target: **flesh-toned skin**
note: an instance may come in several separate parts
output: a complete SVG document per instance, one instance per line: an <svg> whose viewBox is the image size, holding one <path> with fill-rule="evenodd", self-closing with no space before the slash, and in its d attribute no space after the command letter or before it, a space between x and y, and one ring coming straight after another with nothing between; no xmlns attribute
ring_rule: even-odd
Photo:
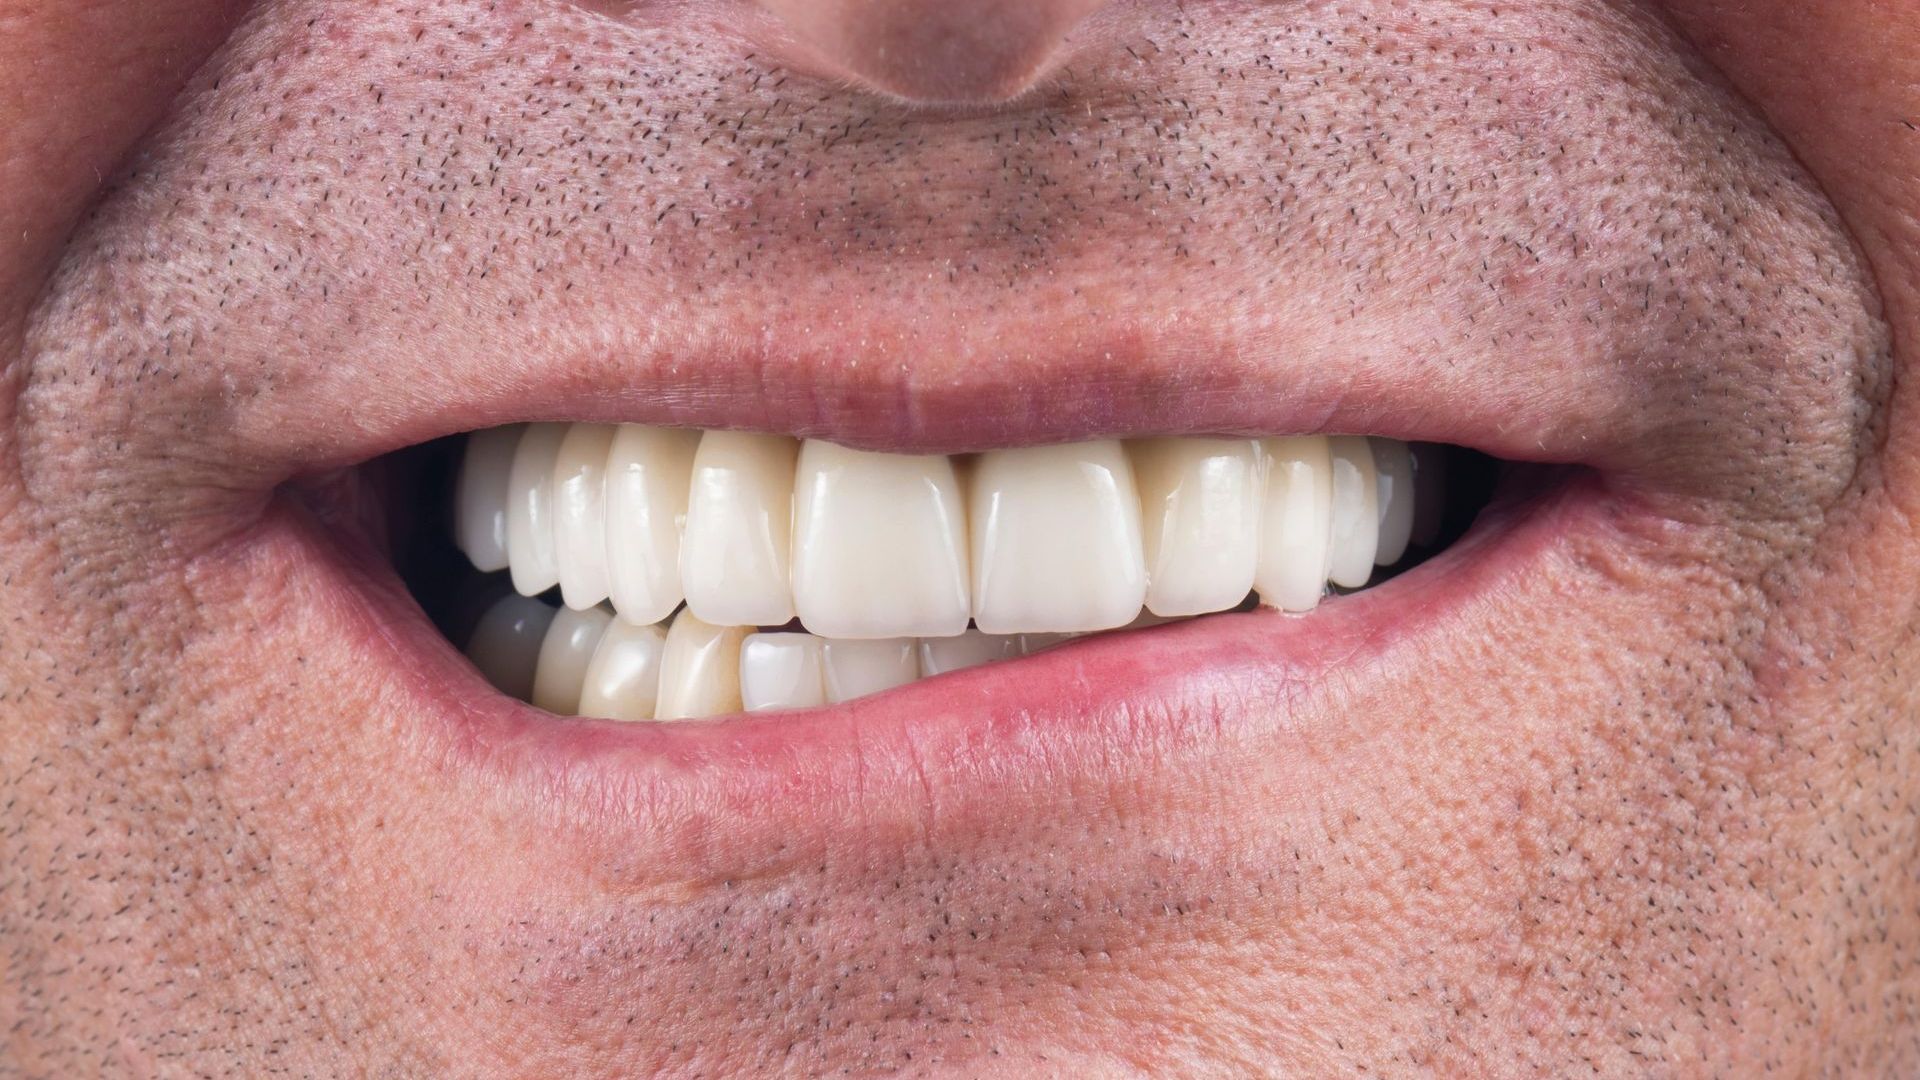
<svg viewBox="0 0 1920 1080"><path fill-rule="evenodd" d="M1372 1075L1911 1075L1920 1070L1920 715L1915 697L1920 434L1909 351L1920 328L1920 5L1903 2L1129 3L1051 7L990 63L883 64L870 43L911 41L920 4L538 3L74 3L0 3L0 628L0 1071L29 1075L865 1072ZM344 467L433 436L532 418L773 429L922 453L1146 433L1346 431L1432 439L1587 469L1560 493L1491 511L1492 528L1418 571L1276 632L1277 614L1059 653L1028 690L1102 680L1122 696L1063 719L980 676L917 717L859 708L824 719L555 749L517 714L479 699L380 569L372 499Z"/></svg>

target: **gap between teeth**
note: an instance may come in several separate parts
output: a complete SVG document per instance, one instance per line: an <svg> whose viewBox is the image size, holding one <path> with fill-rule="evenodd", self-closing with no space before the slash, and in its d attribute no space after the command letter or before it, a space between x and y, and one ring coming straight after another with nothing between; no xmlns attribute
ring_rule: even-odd
<svg viewBox="0 0 1920 1080"><path fill-rule="evenodd" d="M497 688L553 712L627 720L674 719L838 703L928 676L1018 655L1074 635L1234 609L1250 598L1294 613L1314 609L1331 584L1356 589L1435 531L1440 460L1392 439L1317 436L1265 439L1162 438L1002 450L956 458L875 453L782 436L588 424L531 423L474 433L456 487L455 542L481 572L507 570L516 592L489 609L474 631L467 653ZM532 598L557 587L566 606L558 611ZM753 632L798 621L806 632Z"/></svg>

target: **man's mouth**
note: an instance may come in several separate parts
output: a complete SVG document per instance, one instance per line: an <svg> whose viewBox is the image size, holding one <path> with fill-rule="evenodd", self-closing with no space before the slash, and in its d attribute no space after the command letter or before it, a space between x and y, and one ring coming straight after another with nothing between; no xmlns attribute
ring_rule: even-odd
<svg viewBox="0 0 1920 1080"><path fill-rule="evenodd" d="M921 436L833 439L828 431L693 425L658 416L615 417L591 400L515 403L504 389L470 428L288 479L245 544L246 568L210 562L211 580L281 579L312 600L313 631L352 645L360 674L408 703L402 739L493 793L625 865L644 851L648 875L745 875L808 856L849 811L876 828L919 828L932 798L948 811L994 806L1005 785L1117 783L1180 757L1202 762L1247 751L1276 755L1302 797L1358 779L1349 766L1405 732L1365 713L1339 716L1342 700L1423 666L1426 649L1558 565L1572 547L1613 536L1630 501L1596 468L1533 458L1496 431L1467 445L1431 441L1417 422L1348 436L1231 425L1172 434L1148 421L1093 437L1030 423L1007 445ZM1463 420L1440 415L1423 427L1459 430Z"/></svg>
<svg viewBox="0 0 1920 1080"><path fill-rule="evenodd" d="M494 689L552 714L616 721L680 721L838 705L953 672L1032 656L1084 638L1127 636L1120 650L1154 650L1161 640L1132 631L1241 614L1284 615L1310 624L1323 601L1382 586L1446 550L1467 533L1510 469L1467 449L1363 436L1113 439L949 455L888 453L775 434L623 424L542 422L504 425L434 442L373 463L400 488L388 500L407 589Z"/></svg>
<svg viewBox="0 0 1920 1080"><path fill-rule="evenodd" d="M415 532L409 586L496 689L551 713L624 721L669 721L835 705L954 671L1031 655L1074 639L1264 608L1304 617L1328 595L1367 589L1421 563L1463 534L1497 477L1492 460L1455 450L1452 505L1446 500L1447 447L1354 436L1105 440L951 455L893 454L771 434L588 423L497 426L466 437L450 501L445 464L395 506L451 505L451 521ZM471 574L422 573L465 560Z"/></svg>

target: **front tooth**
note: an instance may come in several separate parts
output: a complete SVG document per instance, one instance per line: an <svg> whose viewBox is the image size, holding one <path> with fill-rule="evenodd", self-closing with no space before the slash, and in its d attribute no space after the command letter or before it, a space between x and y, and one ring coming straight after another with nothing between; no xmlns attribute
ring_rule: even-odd
<svg viewBox="0 0 1920 1080"><path fill-rule="evenodd" d="M552 487L554 467L569 425L557 423L537 423L529 426L518 442L510 472L507 518L511 577L515 590L530 597L539 594L559 583L559 571L553 517Z"/></svg>
<svg viewBox="0 0 1920 1080"><path fill-rule="evenodd" d="M579 423L571 426L556 456L553 486L554 525L560 584L565 605L575 609L587 609L608 599L609 583L606 536L605 472L615 429L610 425Z"/></svg>
<svg viewBox="0 0 1920 1080"><path fill-rule="evenodd" d="M826 703L822 665L822 641L814 635L802 633L756 633L746 637L740 651L739 672L740 698L747 712L815 707Z"/></svg>
<svg viewBox="0 0 1920 1080"><path fill-rule="evenodd" d="M1415 513L1415 496L1412 459L1407 444L1398 440L1380 438L1371 440L1376 469L1379 511L1379 527L1378 548L1375 559L1377 566L1392 566L1403 558L1409 545Z"/></svg>
<svg viewBox="0 0 1920 1080"><path fill-rule="evenodd" d="M959 636L923 639L919 644L919 665L923 675L932 676L1006 659L1021 656L1020 638L1016 635L989 635L976 630L968 630Z"/></svg>
<svg viewBox="0 0 1920 1080"><path fill-rule="evenodd" d="M492 605L476 624L466 648L466 654L489 683L506 695L526 702L532 695L537 663L548 628L555 616L555 608L538 600L516 594L509 594Z"/></svg>
<svg viewBox="0 0 1920 1080"><path fill-rule="evenodd" d="M457 546L464 552L477 570L490 573L509 567L507 517L510 476L516 449L525 425L509 425L475 432L468 436L456 493L455 525Z"/></svg>
<svg viewBox="0 0 1920 1080"><path fill-rule="evenodd" d="M794 617L789 571L793 486L798 443L788 437L712 430L704 435L694 456L685 538L681 550L682 576L688 607L702 619L721 626L784 625Z"/></svg>
<svg viewBox="0 0 1920 1080"><path fill-rule="evenodd" d="M659 720L687 719L724 715L740 711L742 702L739 678L741 645L748 633L747 627L719 627L705 622L685 610L674 619L668 631L662 660L656 714Z"/></svg>
<svg viewBox="0 0 1920 1080"><path fill-rule="evenodd" d="M695 431L622 425L614 437L608 456L606 483L607 552L612 604L625 622L643 625L664 621L684 598L680 573L681 533L687 512L693 458L701 436Z"/></svg>
<svg viewBox="0 0 1920 1080"><path fill-rule="evenodd" d="M594 607L586 610L560 609L548 629L540 650L533 684L532 705L557 715L574 715L578 712L587 669L598 645L611 620L610 613Z"/></svg>
<svg viewBox="0 0 1920 1080"><path fill-rule="evenodd" d="M603 635L586 670L578 711L583 716L626 721L651 720L655 714L667 632L659 625L637 625L615 618Z"/></svg>
<svg viewBox="0 0 1920 1080"><path fill-rule="evenodd" d="M1292 612L1312 611L1321 600L1327 578L1331 517L1331 455L1327 438L1315 436L1273 439L1263 443L1268 476L1255 587L1263 603Z"/></svg>
<svg viewBox="0 0 1920 1080"><path fill-rule="evenodd" d="M1139 498L1127 456L1118 441L988 452L977 460L969 503L974 616L979 629L988 633L1096 631L1124 625L1139 614L1148 588L1141 539Z"/></svg>
<svg viewBox="0 0 1920 1080"><path fill-rule="evenodd" d="M827 703L835 704L877 693L913 682L921 675L915 640L908 638L869 640L827 640L822 647L822 665Z"/></svg>
<svg viewBox="0 0 1920 1080"><path fill-rule="evenodd" d="M1140 494L1144 551L1149 583L1145 607L1158 616L1186 616L1228 610L1241 603L1252 589L1258 552L1260 498L1258 445L1250 440L1158 438L1128 444Z"/></svg>
<svg viewBox="0 0 1920 1080"><path fill-rule="evenodd" d="M855 639L959 635L969 619L967 538L962 494L951 460L945 456L903 456L853 450L810 439L801 447L794 485L793 599L799 618L809 631L828 638Z"/></svg>
<svg viewBox="0 0 1920 1080"><path fill-rule="evenodd" d="M1339 436L1329 440L1332 468L1332 510L1330 540L1329 579L1333 584L1346 588L1363 588L1372 577L1378 545L1378 492L1372 451L1365 437Z"/></svg>

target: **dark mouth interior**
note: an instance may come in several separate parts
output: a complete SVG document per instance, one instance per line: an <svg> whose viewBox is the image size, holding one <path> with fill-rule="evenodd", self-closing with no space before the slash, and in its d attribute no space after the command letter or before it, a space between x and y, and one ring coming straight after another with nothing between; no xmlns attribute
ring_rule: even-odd
<svg viewBox="0 0 1920 1080"><path fill-rule="evenodd" d="M506 572L478 573L453 543L452 498L466 436L455 435L398 451L362 466L367 489L382 493L387 512L386 531L390 555L407 588L443 635L457 646L464 645L481 613L512 589ZM1445 464L1446 488L1440 527L1432 544L1415 544L1397 564L1377 569L1369 589L1427 562L1469 534L1490 505L1529 502L1563 479L1567 470L1506 462L1462 447L1422 444L1422 451L1441 454ZM541 598L554 606L560 603L557 588ZM1251 597L1237 611L1255 607ZM1335 588L1334 595L1350 591Z"/></svg>

